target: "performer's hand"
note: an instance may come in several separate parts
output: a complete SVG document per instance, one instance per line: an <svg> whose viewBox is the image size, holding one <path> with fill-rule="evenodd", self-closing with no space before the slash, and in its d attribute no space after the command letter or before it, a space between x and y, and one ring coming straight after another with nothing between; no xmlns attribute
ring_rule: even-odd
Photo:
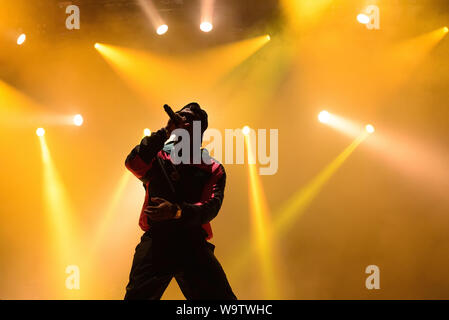
<svg viewBox="0 0 449 320"><path fill-rule="evenodd" d="M177 215L179 208L178 206L162 198L152 197L151 201L157 204L153 205L150 205L145 208L144 213L148 215L152 221L161 221L179 218Z"/></svg>
<svg viewBox="0 0 449 320"><path fill-rule="evenodd" d="M179 125L176 125L173 121L172 119L169 119L165 128L166 131L168 136L170 136L172 132L173 131L178 128L182 128L185 120L186 119L177 113L174 114L177 116Z"/></svg>
<svg viewBox="0 0 449 320"><path fill-rule="evenodd" d="M175 113L175 114L178 119L178 125L175 124L172 119L169 119L165 128L168 137L170 137L172 133L175 129L181 128L188 129L190 125L190 124L185 116L178 113Z"/></svg>

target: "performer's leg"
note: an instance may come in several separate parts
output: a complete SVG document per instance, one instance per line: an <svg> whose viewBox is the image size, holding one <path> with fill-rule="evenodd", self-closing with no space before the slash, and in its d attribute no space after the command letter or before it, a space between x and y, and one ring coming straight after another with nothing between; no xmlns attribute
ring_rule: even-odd
<svg viewBox="0 0 449 320"><path fill-rule="evenodd" d="M182 271L175 274L176 281L187 300L235 300L237 299L232 290L225 273L221 265L214 254L215 246L210 243L206 242L192 251L192 256L187 261Z"/></svg>
<svg viewBox="0 0 449 320"><path fill-rule="evenodd" d="M141 237L141 241L137 246L135 252L128 285L127 284L126 291L125 300L133 300L137 299L142 300L146 299L157 300L161 298L173 276L173 274L169 272L164 273L159 271L160 269L155 266L153 257L152 242L152 238L145 234Z"/></svg>

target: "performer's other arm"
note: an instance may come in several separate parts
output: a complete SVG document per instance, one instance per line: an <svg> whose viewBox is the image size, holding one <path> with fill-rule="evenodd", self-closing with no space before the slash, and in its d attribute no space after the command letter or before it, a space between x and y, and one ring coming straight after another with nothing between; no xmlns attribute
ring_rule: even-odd
<svg viewBox="0 0 449 320"><path fill-rule="evenodd" d="M127 157L125 163L126 168L132 172L135 176L141 180L143 180L146 174L151 168L153 164L155 158L157 154L163 147L165 142L168 138L168 130L165 128L163 128L153 133L149 136L146 136L142 139L140 144L135 147Z"/></svg>
<svg viewBox="0 0 449 320"><path fill-rule="evenodd" d="M210 182L212 185L209 192L207 200L193 204L183 203L180 207L182 211L181 214L181 219L183 219L187 225L202 225L207 223L216 217L221 207L223 201L226 182L226 174L223 166L221 164L220 166L213 175Z"/></svg>

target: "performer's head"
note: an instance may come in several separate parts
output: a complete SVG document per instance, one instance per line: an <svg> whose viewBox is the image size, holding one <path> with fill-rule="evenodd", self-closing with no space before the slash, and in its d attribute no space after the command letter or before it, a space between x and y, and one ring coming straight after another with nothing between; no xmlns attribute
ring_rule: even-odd
<svg viewBox="0 0 449 320"><path fill-rule="evenodd" d="M204 133L208 126L208 116L205 110L202 109L198 103L192 102L183 107L181 110L177 111L177 113L186 118L186 122L185 129L188 130L191 135L193 134L193 121L201 121L201 141Z"/></svg>

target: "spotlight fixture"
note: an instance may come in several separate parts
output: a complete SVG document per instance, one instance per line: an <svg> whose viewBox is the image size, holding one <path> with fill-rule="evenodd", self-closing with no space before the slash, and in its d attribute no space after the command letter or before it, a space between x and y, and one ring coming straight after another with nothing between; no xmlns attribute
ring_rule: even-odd
<svg viewBox="0 0 449 320"><path fill-rule="evenodd" d="M327 111L321 111L318 116L318 120L322 123L328 123L330 119L330 113Z"/></svg>
<svg viewBox="0 0 449 320"><path fill-rule="evenodd" d="M369 124L367 125L366 125L365 129L369 134L370 132L370 134L375 132L375 127L374 129L373 125Z"/></svg>
<svg viewBox="0 0 449 320"><path fill-rule="evenodd" d="M158 35L162 35L166 33L168 30L168 26L165 24L163 24L159 26L156 31Z"/></svg>
<svg viewBox="0 0 449 320"><path fill-rule="evenodd" d="M206 32L206 33L211 31L213 28L213 27L212 23L205 21L201 23L200 26L201 31Z"/></svg>
<svg viewBox="0 0 449 320"><path fill-rule="evenodd" d="M250 130L249 126L244 126L242 130L242 133L245 135L249 135L250 131Z"/></svg>
<svg viewBox="0 0 449 320"><path fill-rule="evenodd" d="M362 24L368 24L370 22L370 18L367 14L363 13L359 13L357 17L357 21Z"/></svg>
<svg viewBox="0 0 449 320"><path fill-rule="evenodd" d="M36 131L37 136L41 137L45 135L45 130L42 128L38 128Z"/></svg>
<svg viewBox="0 0 449 320"><path fill-rule="evenodd" d="M17 39L17 45L21 45L25 42L26 38L26 36L23 32L22 35L21 33Z"/></svg>
<svg viewBox="0 0 449 320"><path fill-rule="evenodd" d="M79 114L78 114L73 117L73 121L74 125L79 126L81 126L82 125L84 121L82 116Z"/></svg>
<svg viewBox="0 0 449 320"><path fill-rule="evenodd" d="M144 131L144 136L150 136L151 134L151 130L147 128L145 128Z"/></svg>

